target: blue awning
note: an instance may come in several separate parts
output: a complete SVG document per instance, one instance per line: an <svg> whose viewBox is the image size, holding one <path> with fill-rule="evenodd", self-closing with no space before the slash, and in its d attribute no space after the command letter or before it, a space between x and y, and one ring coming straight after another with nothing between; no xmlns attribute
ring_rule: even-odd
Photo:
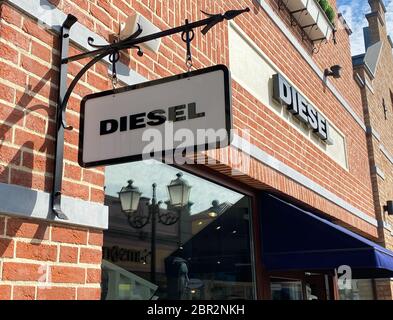
<svg viewBox="0 0 393 320"><path fill-rule="evenodd" d="M344 265L350 266L355 276L359 278L388 278L393 277L393 252L343 227L337 225L268 194L263 194L261 202L261 224L263 264L270 271L296 271L303 270L307 271L332 270Z"/></svg>

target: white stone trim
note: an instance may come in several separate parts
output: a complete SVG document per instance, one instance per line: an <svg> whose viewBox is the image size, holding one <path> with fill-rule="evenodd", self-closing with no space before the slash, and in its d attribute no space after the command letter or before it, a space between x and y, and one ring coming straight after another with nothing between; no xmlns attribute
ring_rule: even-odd
<svg viewBox="0 0 393 320"><path fill-rule="evenodd" d="M368 215L318 184L302 174L275 158L271 156L259 148L236 135L235 135L232 144L236 148L248 154L254 158L303 186L351 213L361 219L369 223L374 226L378 226L377 220Z"/></svg>
<svg viewBox="0 0 393 320"><path fill-rule="evenodd" d="M287 27L282 20L265 1L258 0L259 5L261 6L277 26L288 39L292 44L321 80L325 80L324 71L320 70L312 58L303 47L301 44ZM345 99L338 91L329 80L326 80L326 85L336 97L340 102L345 109L354 119L364 131L366 131L366 127L362 119L355 113L353 109L350 105Z"/></svg>
<svg viewBox="0 0 393 320"><path fill-rule="evenodd" d="M0 214L51 221L100 229L108 229L108 207L100 204L85 201L65 196L62 197L62 209L69 219L67 221L58 219L52 212L51 205L51 195L48 193L10 184L0 183Z"/></svg>
<svg viewBox="0 0 393 320"><path fill-rule="evenodd" d="M375 94L374 90L371 83L366 79L365 80L365 84L366 86L373 95Z"/></svg>
<svg viewBox="0 0 393 320"><path fill-rule="evenodd" d="M388 152L384 146L384 145L381 144L380 147L381 152L382 152L389 161L392 165L393 163L393 156Z"/></svg>
<svg viewBox="0 0 393 320"><path fill-rule="evenodd" d="M392 227L390 224L384 221L383 224L385 229L391 232L393 232Z"/></svg>
<svg viewBox="0 0 393 320"><path fill-rule="evenodd" d="M356 75L355 79L360 87L363 88L364 88L365 84L365 82L362 78L357 72Z"/></svg>
<svg viewBox="0 0 393 320"><path fill-rule="evenodd" d="M372 173L377 174L381 179L385 180L385 175L383 171L378 166L374 166L372 169Z"/></svg>
<svg viewBox="0 0 393 320"><path fill-rule="evenodd" d="M379 223L379 227L381 228L383 228L392 234L390 235L393 235L393 229L392 225L385 221L380 220L378 221Z"/></svg>

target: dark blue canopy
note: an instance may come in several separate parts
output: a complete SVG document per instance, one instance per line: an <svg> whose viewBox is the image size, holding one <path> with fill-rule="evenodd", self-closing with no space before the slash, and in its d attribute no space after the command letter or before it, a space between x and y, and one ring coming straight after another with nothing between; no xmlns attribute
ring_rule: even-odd
<svg viewBox="0 0 393 320"><path fill-rule="evenodd" d="M393 277L393 252L384 248L369 240L343 227L337 225L268 194L263 194L262 199L261 225L262 237L263 262L267 270L274 271L280 270L285 271L306 270L304 271L333 270L344 265L350 266L357 278L388 278Z"/></svg>

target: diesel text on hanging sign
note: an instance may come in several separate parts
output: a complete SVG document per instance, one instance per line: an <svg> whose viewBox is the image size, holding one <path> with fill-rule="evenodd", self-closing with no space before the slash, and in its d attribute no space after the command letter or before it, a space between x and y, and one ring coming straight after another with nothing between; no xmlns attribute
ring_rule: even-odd
<svg viewBox="0 0 393 320"><path fill-rule="evenodd" d="M197 112L197 105L195 102L192 103L174 106L164 109L158 109L147 113L145 112L123 116L118 119L108 119L100 122L100 136L114 133L118 131L123 132L129 130L134 130L144 128L148 126L158 126L163 124L167 121L171 122L175 122L198 119L206 116L206 112Z"/></svg>

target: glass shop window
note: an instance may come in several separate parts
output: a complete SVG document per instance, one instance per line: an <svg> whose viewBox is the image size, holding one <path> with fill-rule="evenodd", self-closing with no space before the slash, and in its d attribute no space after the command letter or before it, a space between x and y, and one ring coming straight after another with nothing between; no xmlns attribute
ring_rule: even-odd
<svg viewBox="0 0 393 320"><path fill-rule="evenodd" d="M283 300L287 301L291 300L303 300L302 282L299 280L295 280L275 278L271 278L270 287L271 285L271 296L272 300Z"/></svg>
<svg viewBox="0 0 393 320"><path fill-rule="evenodd" d="M158 162L150 160L109 167L106 170L105 202L109 209L109 229L104 232L102 275L102 300L146 300L150 299L171 300L210 300L255 299L255 286L252 259L250 228L251 218L250 198L244 195L180 170Z"/></svg>

